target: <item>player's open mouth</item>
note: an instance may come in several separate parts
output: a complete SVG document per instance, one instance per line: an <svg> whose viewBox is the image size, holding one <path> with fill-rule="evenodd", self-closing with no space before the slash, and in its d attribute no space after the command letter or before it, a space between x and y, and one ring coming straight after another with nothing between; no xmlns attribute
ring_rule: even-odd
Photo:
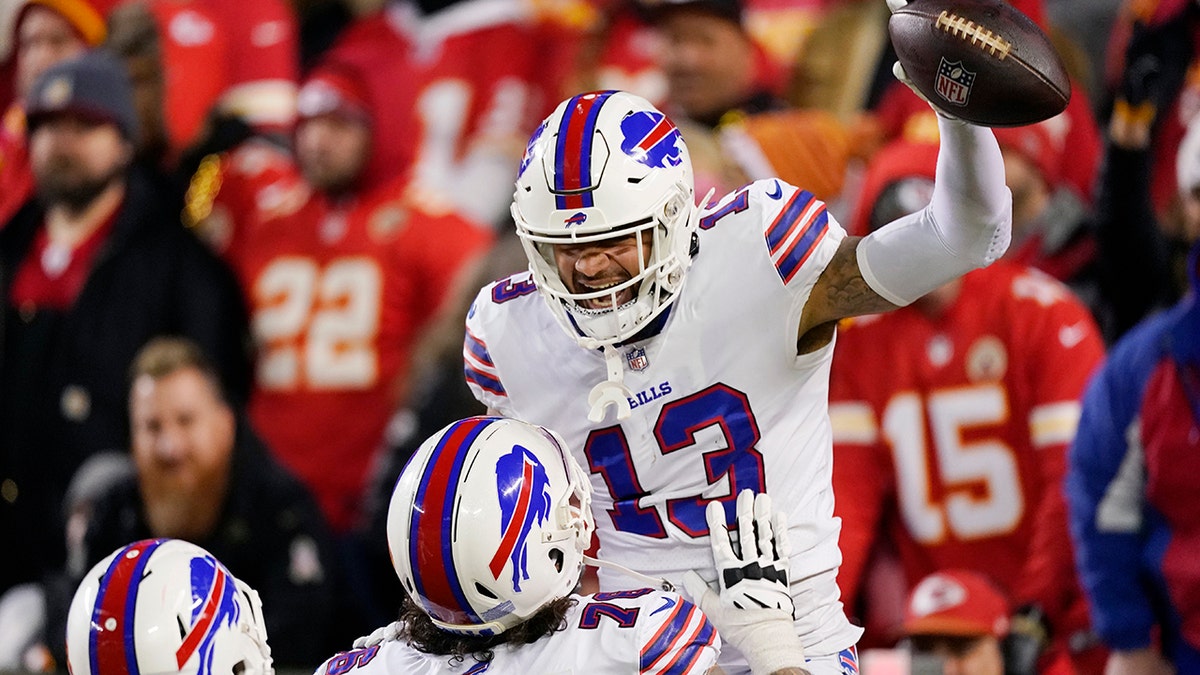
<svg viewBox="0 0 1200 675"><path fill-rule="evenodd" d="M593 298L579 300L578 304L585 309L596 311L610 310L615 307L619 307L633 300L635 287L630 286L611 293L606 293ZM586 293L598 292L618 286L624 282L618 282L595 284L579 283L580 290Z"/></svg>

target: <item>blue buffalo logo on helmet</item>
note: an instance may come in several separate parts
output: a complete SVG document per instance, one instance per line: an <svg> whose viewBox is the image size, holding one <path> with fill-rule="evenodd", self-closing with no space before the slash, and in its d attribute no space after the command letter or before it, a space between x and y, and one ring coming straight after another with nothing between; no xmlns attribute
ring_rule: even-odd
<svg viewBox="0 0 1200 675"><path fill-rule="evenodd" d="M587 214L583 212L578 212L564 220L564 224L569 227L573 225L578 225L584 223L587 219Z"/></svg>
<svg viewBox="0 0 1200 675"><path fill-rule="evenodd" d="M92 672L137 672L136 657L131 647L136 643L136 636L133 612L137 605L136 598L145 575L145 566L156 550L168 540L155 538L130 544L116 554L99 585L92 614L89 650ZM177 667L182 669L194 655L198 660L198 675L211 674L215 639L223 626L235 626L239 620L240 606L236 600L237 589L234 580L217 560L208 555L192 557L189 562L191 599L188 625L184 627L182 619L178 619L182 641L174 653Z"/></svg>
<svg viewBox="0 0 1200 675"><path fill-rule="evenodd" d="M677 166L682 162L681 149L681 134L672 122L661 113L648 111L640 111L628 115L621 121L620 126L623 137L621 150L637 161L653 168L663 168L669 166Z"/></svg>
<svg viewBox="0 0 1200 675"><path fill-rule="evenodd" d="M210 557L195 557L190 562L190 570L192 601L191 625L176 655L178 664L181 669L195 651L199 651L200 668L198 672L202 675L210 671L215 636L222 625L235 626L239 620L240 607L236 600L236 587L233 580L216 560Z"/></svg>
<svg viewBox="0 0 1200 675"><path fill-rule="evenodd" d="M518 178L524 173L533 160L537 143L546 129L546 124L545 120L532 134L528 142L519 167Z"/></svg>
<svg viewBox="0 0 1200 675"><path fill-rule="evenodd" d="M508 561L512 562L512 583L514 592L521 592L520 583L530 578L527 569L527 540L535 521L539 526L549 518L551 506L551 497L549 491L549 480L546 469L532 452L520 445L514 445L509 453L500 457L496 465L497 490L501 509L501 542L488 567L497 580Z"/></svg>

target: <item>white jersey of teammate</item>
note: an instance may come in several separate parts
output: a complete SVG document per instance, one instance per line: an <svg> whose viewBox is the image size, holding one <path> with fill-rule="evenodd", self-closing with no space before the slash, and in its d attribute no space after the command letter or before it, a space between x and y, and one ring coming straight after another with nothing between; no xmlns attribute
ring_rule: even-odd
<svg viewBox="0 0 1200 675"><path fill-rule="evenodd" d="M502 675L565 675L589 673L677 675L703 675L715 664L721 648L721 641L713 626L699 609L676 594L646 588L591 596L572 595L577 601L566 615L566 628L527 645L496 647L491 662L479 663L471 659L453 663L450 657L424 653L402 641L393 640L371 647L338 654L317 669L315 675L369 675Z"/></svg>
<svg viewBox="0 0 1200 675"><path fill-rule="evenodd" d="M862 631L845 620L835 579L840 557L831 481L832 446L828 410L828 382L833 343L798 357L797 336L801 311L815 283L846 233L811 194L774 179L759 181L726 196L701 213L698 254L657 336L623 346L624 383L633 392L631 417L618 422L610 407L603 423L589 422L589 390L607 377L602 352L583 349L561 329L526 272L484 287L469 313L464 351L466 378L476 397L494 411L559 431L593 480L593 504L602 558L677 583L690 568L715 579L704 511L707 500L725 499L729 523L734 523L734 499L740 490L769 491L787 513L792 546L791 575L798 630L810 657L837 653L855 643ZM632 579L601 569L602 590L628 587Z"/></svg>

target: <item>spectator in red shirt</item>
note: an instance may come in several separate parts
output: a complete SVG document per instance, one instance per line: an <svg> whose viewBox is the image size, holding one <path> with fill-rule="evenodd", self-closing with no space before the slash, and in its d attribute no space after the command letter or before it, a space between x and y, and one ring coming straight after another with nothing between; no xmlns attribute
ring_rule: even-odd
<svg viewBox="0 0 1200 675"><path fill-rule="evenodd" d="M1065 450L1075 433L1081 395L1088 376L1103 356L1103 341L1087 309L1065 286L1039 271L1003 261L970 273L893 312L846 322L840 329L831 374L830 415L833 428L835 513L842 518L840 585L848 608L857 605L872 546L881 532L895 544L909 588L926 575L949 567L989 573L1005 593L1011 609L1039 607L1054 628L1054 658L1091 659L1086 606L1074 574L1061 487ZM881 149L867 171L859 213L850 230L862 233L928 203L938 146L905 144Z"/></svg>
<svg viewBox="0 0 1200 675"><path fill-rule="evenodd" d="M228 192L218 193L211 218L226 235L218 245L240 280L252 316L253 334L258 353L250 416L273 450L312 489L335 532L348 535L357 525L370 469L384 445L389 418L405 401L411 353L415 341L440 308L457 276L491 242L490 232L433 201L415 202L404 177L375 174L372 157L384 151L377 144L376 121L391 114L378 106L365 77L347 66L326 66L315 71L300 89L295 165L255 144L239 149L228 158Z"/></svg>

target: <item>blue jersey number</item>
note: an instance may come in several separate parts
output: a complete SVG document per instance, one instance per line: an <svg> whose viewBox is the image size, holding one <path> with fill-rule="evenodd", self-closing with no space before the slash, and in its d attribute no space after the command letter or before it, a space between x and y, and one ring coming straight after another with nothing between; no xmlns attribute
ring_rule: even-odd
<svg viewBox="0 0 1200 675"><path fill-rule="evenodd" d="M743 490L766 491L762 455L755 447L761 436L747 398L743 393L723 384L715 384L701 391L663 406L653 432L660 452L664 456L695 446L695 434L704 428L717 427L724 436L725 448L702 453L701 457L710 486L728 476L730 494L716 498L725 505L728 523L733 521L736 495ZM624 430L618 425L590 432L584 448L591 470L601 475L613 499L613 506L608 512L617 530L664 539L667 535L657 509L640 506L638 501L648 493L641 487ZM665 503L667 520L692 537L706 536L708 532L704 511L707 500L697 495L669 500Z"/></svg>
<svg viewBox="0 0 1200 675"><path fill-rule="evenodd" d="M593 602L586 605L581 613L579 627L583 629L596 629L602 617L607 617L617 623L619 627L626 628L633 627L636 623L640 608L628 608L604 602Z"/></svg>
<svg viewBox="0 0 1200 675"><path fill-rule="evenodd" d="M743 189L736 194L729 202L709 215L702 218L699 223L699 228L703 230L710 229L716 225L719 220L728 215L746 210L749 205L748 190Z"/></svg>
<svg viewBox="0 0 1200 675"><path fill-rule="evenodd" d="M379 644L367 648L350 651L339 654L329 661L325 670L326 675L342 675L351 669L364 667L373 660L380 648Z"/></svg>

